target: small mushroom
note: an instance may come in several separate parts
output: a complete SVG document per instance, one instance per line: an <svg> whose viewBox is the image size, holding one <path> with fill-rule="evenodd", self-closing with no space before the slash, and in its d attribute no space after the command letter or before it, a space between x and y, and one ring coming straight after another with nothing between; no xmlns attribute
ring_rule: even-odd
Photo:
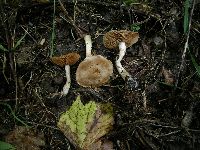
<svg viewBox="0 0 200 150"><path fill-rule="evenodd" d="M96 55L92 56L91 52L92 48L92 44L91 37L90 35L86 35L84 38L86 46L86 57L79 65L76 72L76 79L79 85L83 86L84 87L98 87L103 85L109 81L110 77L111 76L112 76L113 71L113 67L112 62L100 55Z"/></svg>
<svg viewBox="0 0 200 150"><path fill-rule="evenodd" d="M126 48L130 47L135 43L137 42L139 37L139 33L138 32L134 32L125 30L116 31L118 30L113 30L111 31L106 33L103 38L103 42L105 47L109 49L119 49L119 56L117 60L115 61L116 65L116 67L119 73L124 80L128 80L127 81L128 86L133 86L130 84L133 84L135 88L138 86L137 82L132 77L125 69L122 65L121 62L126 52Z"/></svg>
<svg viewBox="0 0 200 150"><path fill-rule="evenodd" d="M70 69L70 65L73 65L74 64L79 60L80 56L79 54L72 52L74 53L70 53L63 55L56 57L58 56L52 57L51 56L51 61L55 64L56 64L61 67L64 67L65 65L66 77L66 82L64 86L63 87L63 91L60 93L64 96L66 96L68 93L69 89L71 85Z"/></svg>

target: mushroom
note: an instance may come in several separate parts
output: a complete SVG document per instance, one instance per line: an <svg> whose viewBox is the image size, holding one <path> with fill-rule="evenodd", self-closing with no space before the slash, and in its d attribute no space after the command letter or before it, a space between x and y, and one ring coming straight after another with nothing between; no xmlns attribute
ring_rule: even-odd
<svg viewBox="0 0 200 150"><path fill-rule="evenodd" d="M100 55L94 55L94 56L91 54L92 46L91 36L90 35L86 35L84 38L86 46L86 57L79 65L76 72L76 79L79 85L83 86L84 87L98 87L103 85L109 81L110 77L111 75L112 77L113 70L113 66L111 61Z"/></svg>
<svg viewBox="0 0 200 150"><path fill-rule="evenodd" d="M122 67L121 61L123 58L126 52L126 48L131 47L133 44L137 42L139 37L139 33L138 32L134 32L125 30L116 31L118 30L113 30L111 31L106 33L103 38L103 42L105 47L109 49L119 49L119 56L117 60L115 61L116 67L118 71L122 78L128 82L127 85L132 87L132 85L134 85L135 89L138 85L135 79L133 79L131 75L127 72L123 66Z"/></svg>
<svg viewBox="0 0 200 150"><path fill-rule="evenodd" d="M70 69L70 65L73 65L74 64L79 60L80 56L79 54L73 52L71 53L70 53L63 55L56 57L58 56L52 57L50 58L53 63L56 64L61 67L65 67L66 75L66 82L64 86L63 87L63 91L60 93L64 96L65 96L69 93L68 92L71 85Z"/></svg>

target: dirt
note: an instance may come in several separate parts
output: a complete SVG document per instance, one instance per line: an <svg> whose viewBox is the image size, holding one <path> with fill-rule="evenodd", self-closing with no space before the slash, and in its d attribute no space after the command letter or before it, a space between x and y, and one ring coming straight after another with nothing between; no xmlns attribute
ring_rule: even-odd
<svg viewBox="0 0 200 150"><path fill-rule="evenodd" d="M60 96L61 89L66 82L64 68L54 65L50 60L50 55L52 48L53 4L53 2L45 3L33 1L19 2L15 4L11 1L6 5L1 6L1 16L5 21L1 22L0 35L0 44L11 51L5 52L0 51L0 107L1 111L0 116L0 140L4 140L4 137L16 126L23 125L12 115L11 111L25 123L43 133L45 138L45 145L41 149L74 149L73 146L57 127L57 122L61 113L71 106L77 95L81 95L81 99L85 103L91 100L98 102L105 103L109 102L113 104L115 112L115 122L114 129L105 137L113 142L115 149L123 150L142 149L166 149L170 150L179 149L199 149L200 145L200 103L199 99L200 85L200 78L190 56L191 53L199 65L199 37L200 3L196 3L193 14L192 23L190 30L189 41L190 53L188 49L185 58L183 58L184 45L186 41L186 36L183 31L184 7L184 1L175 1L169 0L165 1L159 0L128 4L122 1L106 0L98 1L90 1L80 0L76 4L72 1L63 2L65 8L77 27L83 32L79 34L72 24L62 18L67 18L58 2L56 3L55 22L55 38L53 55L56 56L71 52L76 52L81 55L81 59L75 65L71 66L71 74L72 82L70 90L67 96ZM85 57L85 45L82 33L86 33L92 35L93 49L92 53L104 56L115 64L117 53L106 49L103 44L103 35L110 30L132 30L136 22L140 28L139 33L140 37L138 42L128 49L122 63L125 68L136 80L139 86L135 89L129 90L127 82L123 80L117 71L116 67L114 67L114 73L108 84L95 89L81 87L76 81L75 74L77 68L79 64ZM12 43L18 41L26 32L26 36L21 43L16 49L12 50ZM184 60L183 70L180 70L181 61Z"/></svg>

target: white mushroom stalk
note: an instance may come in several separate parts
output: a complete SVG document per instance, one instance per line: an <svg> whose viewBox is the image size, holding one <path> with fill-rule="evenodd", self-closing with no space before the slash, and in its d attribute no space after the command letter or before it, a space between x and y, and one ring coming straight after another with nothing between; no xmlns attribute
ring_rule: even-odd
<svg viewBox="0 0 200 150"><path fill-rule="evenodd" d="M138 87L138 84L135 78L132 78L131 74L128 73L130 72L127 72L123 66L122 67L121 61L123 58L126 52L126 47L125 42L120 42L119 45L119 57L116 61L115 64L116 62L116 67L119 73L123 79L127 81L128 90L129 89L133 89Z"/></svg>
<svg viewBox="0 0 200 150"><path fill-rule="evenodd" d="M66 82L61 93L62 96L66 96L68 94L70 87L71 83L70 72L70 65L72 65L76 63L79 60L80 56L80 55L74 52L70 53L64 55L51 57L51 61L55 64L56 64L61 67L65 67L66 77Z"/></svg>
<svg viewBox="0 0 200 150"><path fill-rule="evenodd" d="M89 35L85 35L84 40L85 40L86 50L86 57L88 57L92 56L91 52L92 48L92 43L91 36Z"/></svg>
<svg viewBox="0 0 200 150"><path fill-rule="evenodd" d="M65 65L66 78L66 82L64 86L63 87L63 91L60 93L64 96L66 96L68 94L71 84L70 70L70 66L69 65Z"/></svg>
<svg viewBox="0 0 200 150"><path fill-rule="evenodd" d="M134 32L125 30L121 30L117 31L118 30L113 30L108 32L104 35L103 40L104 46L109 49L116 49L118 48L120 52L118 58L115 63L118 71L122 78L126 81L126 85L127 85L129 89L135 88L139 85L138 84L135 78L132 78L132 77L125 69L121 64L121 60L122 60L126 52L126 48L131 46L138 41L139 35L139 33L138 32Z"/></svg>
<svg viewBox="0 0 200 150"><path fill-rule="evenodd" d="M126 52L126 47L125 42L120 42L119 45L119 49L120 53L119 51L119 57L116 61L115 64L116 62L116 67L119 73L124 80L128 77L132 76L127 72L123 66L122 67L121 61L123 58Z"/></svg>

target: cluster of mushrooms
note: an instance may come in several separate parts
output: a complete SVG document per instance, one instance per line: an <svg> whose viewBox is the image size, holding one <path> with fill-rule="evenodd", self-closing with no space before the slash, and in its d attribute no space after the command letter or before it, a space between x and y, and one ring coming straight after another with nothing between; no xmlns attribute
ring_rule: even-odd
<svg viewBox="0 0 200 150"><path fill-rule="evenodd" d="M76 71L76 80L78 84L84 87L89 87L93 88L101 86L107 83L112 75L113 73L113 65L111 61L100 55L93 55L91 54L92 48L92 43L91 36L89 35L85 35L84 40L85 40L86 50L86 57L79 65ZM118 30L113 30L111 31L106 33L103 38L103 42L105 47L111 50L119 50L119 54L118 57L115 62L117 70L123 79L131 83L135 82L131 75L128 73L122 65L121 62L126 52L126 48L130 47L131 46L138 41L139 35L139 33L125 30L116 31ZM80 56L79 54L75 53L69 53L64 55L56 57L51 57L51 61L61 67L65 67L66 75L66 82L61 93L61 95L66 96L68 93L71 84L70 71L70 65L74 64L79 60ZM137 86L135 83L135 87Z"/></svg>

